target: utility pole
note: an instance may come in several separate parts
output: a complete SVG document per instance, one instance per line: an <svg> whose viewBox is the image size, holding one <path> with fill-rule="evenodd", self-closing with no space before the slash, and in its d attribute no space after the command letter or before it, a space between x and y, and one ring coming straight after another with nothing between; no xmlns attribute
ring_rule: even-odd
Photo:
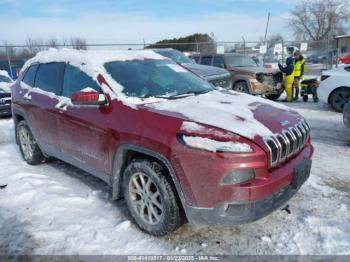
<svg viewBox="0 0 350 262"><path fill-rule="evenodd" d="M244 45L243 48L244 56L246 52L246 42L244 37L242 35L243 45Z"/></svg>
<svg viewBox="0 0 350 262"><path fill-rule="evenodd" d="M270 11L268 14L267 20L265 34L264 39L264 43L266 46L267 36L268 31L270 16Z"/></svg>
<svg viewBox="0 0 350 262"><path fill-rule="evenodd" d="M8 50L7 41L5 41L5 48L7 56L8 64L10 72L10 75L13 80L13 75L11 62Z"/></svg>

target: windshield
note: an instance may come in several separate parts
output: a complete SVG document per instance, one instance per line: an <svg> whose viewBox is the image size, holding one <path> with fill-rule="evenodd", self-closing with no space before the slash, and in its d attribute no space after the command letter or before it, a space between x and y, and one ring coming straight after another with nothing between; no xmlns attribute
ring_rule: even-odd
<svg viewBox="0 0 350 262"><path fill-rule="evenodd" d="M0 82L12 83L12 81L9 77L2 75L0 75Z"/></svg>
<svg viewBox="0 0 350 262"><path fill-rule="evenodd" d="M193 63L193 61L187 57L181 52L176 50L155 50L155 52L161 55L171 59L172 60L176 63L183 64L189 63Z"/></svg>
<svg viewBox="0 0 350 262"><path fill-rule="evenodd" d="M167 60L134 60L132 61L115 61L107 63L104 66L113 79L115 80L124 87L123 91L127 96L144 98L153 96L156 97L170 98L187 94L194 94L205 93L213 90L213 86L185 69L179 65Z"/></svg>
<svg viewBox="0 0 350 262"><path fill-rule="evenodd" d="M229 67L258 67L258 66L254 60L251 57L242 55L226 55L226 60Z"/></svg>

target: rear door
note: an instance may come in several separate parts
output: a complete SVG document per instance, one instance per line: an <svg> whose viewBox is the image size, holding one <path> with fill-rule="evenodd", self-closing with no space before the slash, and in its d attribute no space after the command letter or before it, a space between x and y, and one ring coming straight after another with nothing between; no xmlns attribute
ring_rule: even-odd
<svg viewBox="0 0 350 262"><path fill-rule="evenodd" d="M76 106L69 103L70 99L73 93L80 91L86 88L91 88L102 94L102 90L98 83L77 67L67 64L64 76L62 97L68 102L69 106L63 102L60 109L59 124L59 129L60 147L64 154L71 156L86 168L87 165L97 176L96 169L107 174L110 161L108 148L108 143L106 115L106 107L98 106Z"/></svg>
<svg viewBox="0 0 350 262"><path fill-rule="evenodd" d="M59 96L61 92L65 63L47 63L39 65L35 75L34 87L29 89L24 95L22 99L28 103L27 117L29 118L29 124L33 131L35 136L41 147L45 152L54 154L59 148L57 125L57 110L56 105L59 104ZM26 74L23 80L25 82L26 78ZM33 71L31 74L31 79L33 76ZM28 74L31 69L29 69L27 73Z"/></svg>

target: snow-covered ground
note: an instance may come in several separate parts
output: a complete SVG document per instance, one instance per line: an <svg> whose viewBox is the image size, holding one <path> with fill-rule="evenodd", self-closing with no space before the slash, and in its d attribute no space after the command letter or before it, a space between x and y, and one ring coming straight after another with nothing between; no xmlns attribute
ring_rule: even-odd
<svg viewBox="0 0 350 262"><path fill-rule="evenodd" d="M289 202L291 215L284 211L277 211L262 220L250 224L228 227L218 226L202 227L184 226L169 236L158 238L142 233L130 222L124 201L112 201L108 199L107 186L97 179L71 166L58 161L38 166L30 166L24 163L14 141L12 119L0 120L0 185L8 185L0 191L0 253L51 254L350 254L350 131L343 126L342 115L331 111L326 105L300 102L291 105L307 118L311 126L315 151L311 177L294 198Z"/></svg>

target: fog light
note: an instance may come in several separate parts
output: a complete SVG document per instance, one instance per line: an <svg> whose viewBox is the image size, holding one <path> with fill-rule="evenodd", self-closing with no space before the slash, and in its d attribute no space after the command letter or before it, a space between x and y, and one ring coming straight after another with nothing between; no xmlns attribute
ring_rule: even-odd
<svg viewBox="0 0 350 262"><path fill-rule="evenodd" d="M223 179L222 183L226 185L233 184L239 184L245 182L246 182L255 178L255 173L254 169L239 169L231 171L230 171Z"/></svg>

